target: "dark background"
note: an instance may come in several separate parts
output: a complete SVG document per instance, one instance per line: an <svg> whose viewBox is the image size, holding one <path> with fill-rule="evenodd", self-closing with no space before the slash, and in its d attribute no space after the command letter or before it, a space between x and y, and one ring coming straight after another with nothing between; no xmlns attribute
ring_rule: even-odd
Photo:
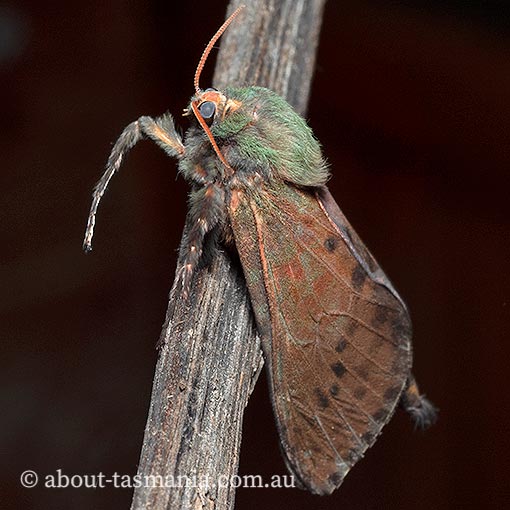
<svg viewBox="0 0 510 510"><path fill-rule="evenodd" d="M186 206L186 185L176 177L175 163L152 144L140 143L114 181L100 209L94 252L86 257L80 250L92 185L99 178L110 147L124 126L142 114L157 115L168 109L178 117L191 94L193 73L203 47L224 18L225 6L209 2L91 2L10 2L0 7L0 149L2 366L1 370L2 508L59 509L128 509L132 493L126 489L22 489L18 475L29 468L43 476L61 469L67 474L106 473L135 474L147 412L156 357L155 345L165 313ZM236 508L306 508L393 509L500 508L510 499L506 462L508 454L509 254L510 23L502 2L329 1L326 10L308 118L334 170L331 188L339 204L409 304L414 322L415 372L425 392L441 410L439 424L426 433L414 433L408 418L399 411L379 440L332 497L319 497L297 490L238 490ZM246 413L240 474L284 474L264 379L260 380ZM206 85L214 67L211 60L201 82Z"/></svg>

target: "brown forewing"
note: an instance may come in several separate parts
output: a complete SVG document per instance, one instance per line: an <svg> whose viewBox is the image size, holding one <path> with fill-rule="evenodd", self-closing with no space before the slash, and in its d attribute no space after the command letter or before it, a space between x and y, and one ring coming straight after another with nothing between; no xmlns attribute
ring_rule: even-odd
<svg viewBox="0 0 510 510"><path fill-rule="evenodd" d="M263 346L270 382L274 410L287 466L304 486L315 493L326 494L338 487L349 470L373 443L395 408L409 373L411 359L410 344L411 328L406 308L381 270L347 222L326 189L313 193L287 185L255 191L233 193L230 209L232 227Z"/></svg>

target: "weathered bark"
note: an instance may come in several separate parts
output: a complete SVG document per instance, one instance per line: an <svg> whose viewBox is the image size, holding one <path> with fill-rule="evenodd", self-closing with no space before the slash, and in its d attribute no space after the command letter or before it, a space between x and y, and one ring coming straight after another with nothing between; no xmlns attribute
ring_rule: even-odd
<svg viewBox="0 0 510 510"><path fill-rule="evenodd" d="M193 283L191 297L184 303L174 283L161 338L162 346L156 368L150 407L138 472L141 477L152 476L152 480L168 486L150 487L151 483L136 488L131 509L208 509L227 510L233 508L235 489L228 484L222 486L217 482L226 481L237 473L242 430L242 416L263 362L241 269L226 253L220 252L210 267L199 271ZM226 85L257 85L269 87L284 97L301 113L305 113L310 87L323 8L325 0L252 0L228 29L223 38L213 81L218 89ZM241 2L232 1L227 11L232 12Z"/></svg>

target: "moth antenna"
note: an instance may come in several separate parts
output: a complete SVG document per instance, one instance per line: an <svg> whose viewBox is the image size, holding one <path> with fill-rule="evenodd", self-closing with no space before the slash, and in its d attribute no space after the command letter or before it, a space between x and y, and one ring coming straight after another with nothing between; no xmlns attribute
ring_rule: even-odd
<svg viewBox="0 0 510 510"><path fill-rule="evenodd" d="M211 50L216 42L230 24L238 15L245 6L244 4L238 7L221 26L209 42L204 51L201 57L195 73L194 80L194 85L196 93L198 94L200 90L199 85L199 79L203 68Z"/></svg>

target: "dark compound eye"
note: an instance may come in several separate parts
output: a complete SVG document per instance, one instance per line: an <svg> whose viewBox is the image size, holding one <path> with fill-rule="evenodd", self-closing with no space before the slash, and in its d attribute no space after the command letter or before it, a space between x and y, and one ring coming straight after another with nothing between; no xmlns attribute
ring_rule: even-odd
<svg viewBox="0 0 510 510"><path fill-rule="evenodd" d="M214 102L210 101L204 101L199 107L199 111L202 117L207 121L207 120L212 121L212 119L214 115L216 110L216 106Z"/></svg>

